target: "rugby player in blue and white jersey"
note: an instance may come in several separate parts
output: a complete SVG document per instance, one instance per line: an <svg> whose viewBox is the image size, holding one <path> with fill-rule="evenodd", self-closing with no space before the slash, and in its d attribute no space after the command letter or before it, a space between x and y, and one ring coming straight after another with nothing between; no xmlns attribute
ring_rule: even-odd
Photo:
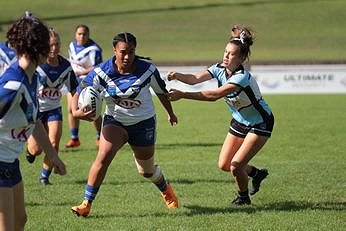
<svg viewBox="0 0 346 231"><path fill-rule="evenodd" d="M30 135L34 136L37 139L53 165L56 172L62 175L66 174L65 166L58 156L56 151L52 146L42 123L37 117L38 110L37 91L38 81L37 77L33 74L37 66L45 62L49 51L49 33L48 29L39 19L32 17L30 13L26 13L26 15L14 22L7 33L7 38L9 43L16 51L19 60L12 64L4 73L0 79L0 224L1 230L23 230L27 219L25 208L23 183L18 159L23 150L24 145Z"/></svg>
<svg viewBox="0 0 346 231"><path fill-rule="evenodd" d="M59 151L59 145L62 134L62 121L63 117L62 112L61 101L62 95L61 90L64 85L67 87L68 92L73 95L76 91L78 84L75 74L68 60L59 55L60 49L60 38L57 32L55 32L51 27L50 32L50 51L46 63L37 67L35 74L39 79L38 93L39 111L38 116L44 124L49 136L50 141L57 152ZM42 149L34 137L29 136L26 157L29 163L33 163L36 156L42 154ZM53 168L51 161L45 155L39 180L41 184L46 185L50 184L49 178Z"/></svg>
<svg viewBox="0 0 346 231"><path fill-rule="evenodd" d="M196 75L173 72L169 72L167 76L168 80L177 80L189 84L195 84L215 78L218 82L219 87L214 90L209 90L197 92L185 92L174 89L171 89L168 95L169 100L178 100L182 98L189 99L207 101L214 101L223 97L228 105L232 114L233 119L230 124L229 132L226 137L219 156L219 168L233 174L237 187L238 193L236 198L231 203L235 205L242 205L251 204L248 187L248 177L252 177L252 186L250 195L254 195L259 189L261 182L269 174L266 169L259 169L248 164L249 162L265 144L271 135L274 123L274 117L270 108L264 100L255 79L242 64L250 55L250 47L253 43L252 35L249 29L241 26L234 26L232 29L232 35L224 51L223 62L211 66L207 70Z"/></svg>
<svg viewBox="0 0 346 231"><path fill-rule="evenodd" d="M75 38L69 45L68 51L69 55L69 59L77 77L78 83L98 64L102 62L102 50L99 45L90 38L90 32L88 26L81 24L76 27L75 32ZM65 146L67 148L72 148L80 146L79 133L79 120L73 117L71 111L71 104L70 106L72 96L68 92L67 96L68 106L68 119L71 136L71 138ZM94 126L96 130L96 144L98 145L101 127L102 119L101 117L94 122Z"/></svg>
<svg viewBox="0 0 346 231"><path fill-rule="evenodd" d="M6 42L0 43L0 76L2 75L7 68L9 66L17 60L17 58L15 50L9 47L8 41L4 41Z"/></svg>
<svg viewBox="0 0 346 231"><path fill-rule="evenodd" d="M172 126L177 123L177 118L174 113L172 107L165 94L167 91L165 87L165 83L161 78L159 73L155 65L136 55L135 51L137 43L135 36L130 33L124 32L119 34L114 37L113 42L114 52L115 56L100 64L90 72L77 89L79 93L84 86L92 86L100 92L104 93L104 98L106 103L106 107L103 119L103 126L100 138L99 148L97 156L91 167L85 191L84 200L81 205L72 207L72 212L78 215L86 216L90 213L91 205L102 183L107 171L108 167L118 151L124 145L128 143L132 149L134 158L139 173L157 186L168 208L178 208L178 200L171 186L165 178L159 166L155 164L154 158L156 135L156 115L150 87L152 88L155 93L168 114L168 120ZM77 109L78 92L73 98L72 110L74 115L79 118L88 120L93 112L86 112L81 108Z"/></svg>

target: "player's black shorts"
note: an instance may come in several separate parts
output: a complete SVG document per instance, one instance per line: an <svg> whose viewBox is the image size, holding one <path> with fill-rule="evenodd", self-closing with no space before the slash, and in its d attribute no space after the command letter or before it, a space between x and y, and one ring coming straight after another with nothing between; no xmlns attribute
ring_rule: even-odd
<svg viewBox="0 0 346 231"><path fill-rule="evenodd" d="M19 183L22 179L22 178L19 166L19 160L17 159L12 163L0 162L0 187L12 187Z"/></svg>
<svg viewBox="0 0 346 231"><path fill-rule="evenodd" d="M63 108L59 107L58 108L51 110L43 112L39 112L38 116L42 122L43 123L45 123L53 121L62 121L63 118L62 113L62 109Z"/></svg>
<svg viewBox="0 0 346 231"><path fill-rule="evenodd" d="M234 135L240 137L245 138L245 136L249 133L254 133L261 136L271 137L272 129L273 131L274 121L274 117L272 113L265 122L258 124L250 126L246 126L246 125L240 123L234 119L231 120L230 125L229 132Z"/></svg>
<svg viewBox="0 0 346 231"><path fill-rule="evenodd" d="M156 140L156 117L154 116L150 118L137 123L133 125L126 126L124 125L113 117L109 115L104 115L103 120L103 126L105 126L109 124L113 124L119 126L123 128L127 131L129 137L128 142L130 145L144 147L150 146L155 144Z"/></svg>

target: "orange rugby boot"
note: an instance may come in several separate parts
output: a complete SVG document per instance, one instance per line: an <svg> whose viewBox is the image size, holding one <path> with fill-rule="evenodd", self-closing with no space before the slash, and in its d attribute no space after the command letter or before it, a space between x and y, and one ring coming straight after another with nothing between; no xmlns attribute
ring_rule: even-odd
<svg viewBox="0 0 346 231"><path fill-rule="evenodd" d="M170 184L168 182L167 187L167 189L163 192L161 192L161 194L168 208L178 208L178 200Z"/></svg>
<svg viewBox="0 0 346 231"><path fill-rule="evenodd" d="M80 143L79 139L70 139L66 145L65 144L65 148L74 148L80 146Z"/></svg>
<svg viewBox="0 0 346 231"><path fill-rule="evenodd" d="M71 209L72 213L77 214L75 215L80 216L87 217L88 216L91 210L91 202L87 201L89 200L84 200L81 205L75 206L74 205Z"/></svg>

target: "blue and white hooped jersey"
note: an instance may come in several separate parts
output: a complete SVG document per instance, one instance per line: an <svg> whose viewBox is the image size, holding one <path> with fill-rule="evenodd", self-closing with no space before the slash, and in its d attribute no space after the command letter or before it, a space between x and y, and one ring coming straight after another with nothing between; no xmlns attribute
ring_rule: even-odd
<svg viewBox="0 0 346 231"><path fill-rule="evenodd" d="M155 114L155 110L150 87L151 87L156 94L163 94L167 92L165 83L161 78L156 66L151 63L141 59L135 59L136 69L134 73L123 75L116 72L113 66L115 60L115 56L102 63L92 70L82 82L79 88L77 88L79 93L81 91L81 87L92 86L100 92L105 100L106 104L105 114L112 116L121 123L126 126L135 124L146 119L153 117Z"/></svg>
<svg viewBox="0 0 346 231"><path fill-rule="evenodd" d="M38 106L37 98L36 97L38 82L37 78L33 75L32 83L28 83L28 78L22 68L20 68L17 61L8 68L0 79L0 161L9 163L14 161L22 153L23 147L28 138L32 133L37 118Z"/></svg>
<svg viewBox="0 0 346 231"><path fill-rule="evenodd" d="M242 65L232 76L228 76L226 69L219 64L215 64L208 68L208 70L212 77L217 79L219 87L228 84L234 84L241 88L237 92L233 92L226 96L224 98L230 109L233 118L240 123L249 126L261 123L265 121L272 112L270 108L267 104L262 97L260 90L256 81L248 70L244 69Z"/></svg>
<svg viewBox="0 0 346 231"><path fill-rule="evenodd" d="M4 43L0 43L0 77L8 67L17 60L16 51L13 49L9 48L8 43L9 42L2 42Z"/></svg>
<svg viewBox="0 0 346 231"><path fill-rule="evenodd" d="M62 95L61 90L65 85L70 93L71 92L75 91L78 85L75 74L68 60L67 60L61 56L58 56L59 62L59 66L55 67L45 64L38 66L34 74L37 75L39 80L38 93L39 111L42 112L55 109L61 107L61 99Z"/></svg>
<svg viewBox="0 0 346 231"><path fill-rule="evenodd" d="M71 63L72 67L75 72L84 69L94 66L102 62L102 50L99 45L92 40L90 39L88 43L84 45L78 45L75 39L69 45L68 51L69 55L69 60ZM86 76L79 76L79 78L83 78Z"/></svg>

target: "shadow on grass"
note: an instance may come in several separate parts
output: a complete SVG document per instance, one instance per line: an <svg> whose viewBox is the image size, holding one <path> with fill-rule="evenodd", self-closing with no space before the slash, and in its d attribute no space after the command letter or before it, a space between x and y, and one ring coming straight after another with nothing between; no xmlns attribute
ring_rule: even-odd
<svg viewBox="0 0 346 231"><path fill-rule="evenodd" d="M169 180L170 183L175 184L189 185L201 183L218 183L227 184L235 182L231 178L230 180L224 179L196 179L192 180L188 179L177 179L175 180ZM117 186L124 185L143 184L151 183L145 179L139 178L138 180L128 181L110 181L108 180L102 183L102 185L112 185ZM73 181L65 182L65 184L79 184L85 185L87 181L87 179L79 179Z"/></svg>
<svg viewBox="0 0 346 231"><path fill-rule="evenodd" d="M222 145L222 143L202 143L196 142L198 143L180 143L162 144L156 144L156 149L176 149L178 146L178 148L187 147L187 148L190 147L215 147L213 146L221 147Z"/></svg>
<svg viewBox="0 0 346 231"><path fill-rule="evenodd" d="M204 207L196 205L191 205L183 206L189 210L186 215L190 216L201 215L205 214L206 215L221 213L236 213L240 212L247 213L251 214L252 213L267 211L298 211L309 210L332 211L346 211L346 202L339 202L333 201L319 202L315 203L304 201L280 201L282 202L277 202L261 206L252 205L248 206L239 206L241 207L231 206L226 208L222 208Z"/></svg>
<svg viewBox="0 0 346 231"><path fill-rule="evenodd" d="M233 206L222 208L208 207L204 207L196 205L187 205L180 207L189 210L187 211L183 211L180 209L175 210L171 210L168 212L151 212L139 214L130 212L113 214L114 213L96 213L92 214L86 219L114 218L113 217L133 218L150 217L169 217L171 218L175 216L198 216L218 214L246 213L251 214L259 212L274 212L278 211L289 212L309 210L328 211L346 211L346 202L332 202L328 201L324 202L314 203L303 201L283 201L281 202L277 202L262 206L250 205L251 206L231 207Z"/></svg>
<svg viewBox="0 0 346 231"><path fill-rule="evenodd" d="M79 152L77 153L82 152L88 152L88 153L90 152L97 153L98 147L96 146L93 148L84 148L80 147L76 148L68 148L70 149L64 148L60 149L59 152L64 153L74 153Z"/></svg>

